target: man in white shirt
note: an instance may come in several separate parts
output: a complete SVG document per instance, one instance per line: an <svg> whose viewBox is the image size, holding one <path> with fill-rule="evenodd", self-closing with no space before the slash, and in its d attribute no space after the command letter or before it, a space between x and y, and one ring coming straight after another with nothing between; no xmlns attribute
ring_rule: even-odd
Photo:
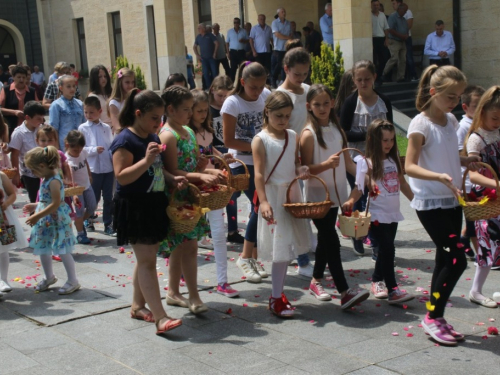
<svg viewBox="0 0 500 375"><path fill-rule="evenodd" d="M222 63L226 75L230 76L230 68L229 63L227 57L228 52L226 49L226 44L224 35L220 31L220 26L217 22L212 25L213 34L217 39L219 43L218 48L216 54L217 70L218 76L220 72L220 66Z"/></svg>
<svg viewBox="0 0 500 375"><path fill-rule="evenodd" d="M285 8L279 8L277 11L278 18L273 21L271 27L273 34L273 40L274 50L272 54L271 64L272 68L272 74L271 79L273 88L279 87L278 80L284 80L284 72L282 66L282 62L286 52L285 46L287 41L292 38L292 32L290 22L286 18L286 12Z"/></svg>
<svg viewBox="0 0 500 375"><path fill-rule="evenodd" d="M228 30L226 38L226 50L229 51L229 59L231 68L231 72L230 77L234 81L239 65L245 60L245 46L248 41L248 37L247 33L245 29L240 27L241 21L237 16L233 21L234 27Z"/></svg>
<svg viewBox="0 0 500 375"><path fill-rule="evenodd" d="M439 66L447 65L451 65L449 56L455 52L455 45L452 34L444 29L444 23L441 19L435 22L435 31L428 35L425 44L424 54L429 57L429 61L430 65L435 64Z"/></svg>
<svg viewBox="0 0 500 375"><path fill-rule="evenodd" d="M372 33L373 55L373 61L377 69L377 81L380 82L384 68L390 56L386 40L388 33L389 26L385 14L380 11L380 0L371 0L372 24Z"/></svg>
<svg viewBox="0 0 500 375"><path fill-rule="evenodd" d="M333 29L332 8L332 4L328 2L325 6L325 13L320 19L320 27L322 32L323 40L326 43L332 48L333 48Z"/></svg>
<svg viewBox="0 0 500 375"><path fill-rule="evenodd" d="M45 82L45 78L44 73L40 71L38 66L34 65L34 70L31 75L31 82L35 83L37 85L42 86Z"/></svg>
<svg viewBox="0 0 500 375"><path fill-rule="evenodd" d="M272 30L266 23L266 17L263 13L258 16L258 24L252 27L249 37L249 43L251 47L253 55L256 61L263 65L270 74L271 70L271 40L273 36Z"/></svg>

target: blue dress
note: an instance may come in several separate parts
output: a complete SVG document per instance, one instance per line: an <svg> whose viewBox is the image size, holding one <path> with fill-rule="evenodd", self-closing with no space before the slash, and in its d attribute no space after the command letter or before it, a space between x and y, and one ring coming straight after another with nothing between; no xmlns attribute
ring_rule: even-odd
<svg viewBox="0 0 500 375"><path fill-rule="evenodd" d="M71 224L70 214L71 210L64 200L64 186L60 177L57 173L55 176L48 179L44 179L41 184L39 192L40 196L36 212L37 213L47 207L51 202L50 184L52 180L56 180L60 183L61 203L57 211L40 219L32 228L30 240L30 247L34 249L34 255L49 254L59 255L62 254L68 254L72 252L76 243Z"/></svg>

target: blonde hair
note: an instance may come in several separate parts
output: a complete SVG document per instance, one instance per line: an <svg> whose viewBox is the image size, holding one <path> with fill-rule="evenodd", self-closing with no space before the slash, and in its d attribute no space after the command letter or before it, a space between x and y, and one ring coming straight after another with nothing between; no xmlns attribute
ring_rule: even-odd
<svg viewBox="0 0 500 375"><path fill-rule="evenodd" d="M61 76L57 79L57 84L59 88L59 90L63 85L66 80L72 80L76 83L77 81L75 76L66 74Z"/></svg>
<svg viewBox="0 0 500 375"><path fill-rule="evenodd" d="M240 83L242 78L245 82L250 79L255 79L267 77L267 73L264 67L260 63L256 62L244 61L246 62L241 63L238 69L237 76L235 82L236 84L234 88L229 95L241 94L244 90L244 86Z"/></svg>
<svg viewBox="0 0 500 375"><path fill-rule="evenodd" d="M370 159L372 164L372 178L375 180L380 180L383 178L384 170L384 163L385 155L382 146L383 134L383 130L391 132L396 136L394 125L389 121L382 119L375 119L369 126L367 130L366 147L366 152L365 150L366 157ZM394 144L388 154L388 155L397 166L398 175L402 173L402 168L400 162L398 149L396 139L394 139Z"/></svg>
<svg viewBox="0 0 500 375"><path fill-rule="evenodd" d="M280 91L275 91L270 94L267 98L265 102L263 114L263 123L262 127L267 128L269 124L269 111L276 111L285 108L291 107L293 111L294 106L292 101L289 95L284 92Z"/></svg>
<svg viewBox="0 0 500 375"><path fill-rule="evenodd" d="M464 74L456 67L448 65L439 67L436 65L430 65L423 73L419 83L416 99L416 107L418 111L422 112L428 109L432 103L433 97L430 93L430 89L434 88L437 94L441 94L446 92L453 86L459 84L466 84L467 80Z"/></svg>
<svg viewBox="0 0 500 375"><path fill-rule="evenodd" d="M212 84L209 89L209 103L212 104L214 100L214 96L212 92L220 90L225 90L230 91L234 89L233 83L230 77L225 75L224 76L220 75L213 79Z"/></svg>
<svg viewBox="0 0 500 375"><path fill-rule="evenodd" d="M135 85L135 72L128 68L124 67L119 70L116 75L116 78L114 82L112 91L107 103L107 112L110 117L109 104L112 99L122 102L126 99L127 93L123 91L122 86L122 82L123 78L130 77L134 77L134 87Z"/></svg>
<svg viewBox="0 0 500 375"><path fill-rule="evenodd" d="M193 106L192 110L194 111L196 106L201 103L207 103L209 106L209 96L204 90L200 89L192 89L191 92L193 96ZM211 125L212 120L209 108L208 109L207 116L205 120L201 125L204 130L211 133L215 133ZM193 115L189 123L189 127L196 133L198 131L196 127L192 122Z"/></svg>
<svg viewBox="0 0 500 375"><path fill-rule="evenodd" d="M36 170L40 164L46 164L50 170L54 170L58 169L60 165L60 159L58 150L52 146L43 147L36 147L27 152L24 159L25 163L28 168L32 170Z"/></svg>

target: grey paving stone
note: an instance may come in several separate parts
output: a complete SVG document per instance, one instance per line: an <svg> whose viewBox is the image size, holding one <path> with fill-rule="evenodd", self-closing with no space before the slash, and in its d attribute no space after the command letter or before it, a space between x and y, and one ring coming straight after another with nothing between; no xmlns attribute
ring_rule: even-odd
<svg viewBox="0 0 500 375"><path fill-rule="evenodd" d="M273 375L278 373L281 375L301 375L310 374L310 372L307 372L290 365L285 366L281 367L280 368L262 372L262 374L273 374Z"/></svg>
<svg viewBox="0 0 500 375"><path fill-rule="evenodd" d="M348 373L350 375L390 375L399 374L399 372L395 372L376 366L367 366L367 367L353 371Z"/></svg>
<svg viewBox="0 0 500 375"><path fill-rule="evenodd" d="M54 348L57 350L57 346L66 345L73 342L73 340L67 336L61 334L54 329L45 327L34 329L16 334L9 337L1 339L1 341L7 344L16 350L23 354L30 354L43 348L47 349Z"/></svg>
<svg viewBox="0 0 500 375"><path fill-rule="evenodd" d="M6 344L0 343L1 362L0 371L1 375L10 373L11 372L29 369L31 367L38 365L38 362L30 358Z"/></svg>

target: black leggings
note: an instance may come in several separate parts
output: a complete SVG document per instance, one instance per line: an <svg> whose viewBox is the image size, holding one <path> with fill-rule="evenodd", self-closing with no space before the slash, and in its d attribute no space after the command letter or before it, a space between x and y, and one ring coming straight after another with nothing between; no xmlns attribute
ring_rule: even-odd
<svg viewBox="0 0 500 375"><path fill-rule="evenodd" d="M330 209L326 216L322 219L312 219L318 231L317 238L316 259L313 272L313 277L316 279L323 279L327 263L333 280L339 293L341 293L347 290L348 286L342 265L340 253L340 242L335 227L338 210L338 206Z"/></svg>
<svg viewBox="0 0 500 375"><path fill-rule="evenodd" d="M458 280L466 268L467 264L465 253L463 249L458 248L457 244L460 242L460 237L462 222L462 207L456 207L449 209L436 209L425 211L417 211L417 214L424 228L427 232L436 246L435 266L432 278L430 299L431 305L435 306L434 310L429 312L429 317L432 319L443 317L446 304ZM433 294L439 292L438 298Z"/></svg>
<svg viewBox="0 0 500 375"><path fill-rule="evenodd" d="M35 203L37 200L37 196L40 186L40 178L35 177L23 176L25 175L21 176L21 180L24 186L28 192L30 203Z"/></svg>
<svg viewBox="0 0 500 375"><path fill-rule="evenodd" d="M397 222L386 224L380 223L376 225L372 222L370 227L369 236L377 241L379 247L375 268L372 277L373 282L385 281L386 286L389 292L391 292L397 288L397 283L395 277L394 267L395 249L394 242L398 226Z"/></svg>

